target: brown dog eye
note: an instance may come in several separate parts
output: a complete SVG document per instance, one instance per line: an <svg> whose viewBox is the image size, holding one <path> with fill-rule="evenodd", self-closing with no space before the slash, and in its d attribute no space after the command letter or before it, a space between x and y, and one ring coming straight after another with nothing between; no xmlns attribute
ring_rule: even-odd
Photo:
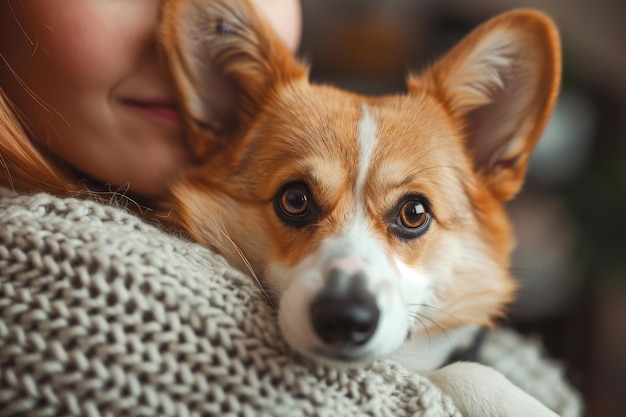
<svg viewBox="0 0 626 417"><path fill-rule="evenodd" d="M426 223L428 219L428 215L425 206L421 202L414 200L409 200L404 203L400 210L398 220L400 221L401 225L407 228L414 229L422 227Z"/></svg>
<svg viewBox="0 0 626 417"><path fill-rule="evenodd" d="M430 210L430 203L425 197L419 194L410 194L399 200L394 209L387 214L386 219L388 222L390 232L400 238L406 240L410 240L415 239L423 235L428 229L433 216Z"/></svg>
<svg viewBox="0 0 626 417"><path fill-rule="evenodd" d="M285 214L292 216L303 216L309 211L310 198L308 189L299 184L284 190L280 198L280 207Z"/></svg>
<svg viewBox="0 0 626 417"><path fill-rule="evenodd" d="M274 211L277 217L287 226L297 229L310 226L316 223L319 219L320 214L318 206L316 205L311 192L306 184L300 181L293 181L282 186L273 198Z"/></svg>

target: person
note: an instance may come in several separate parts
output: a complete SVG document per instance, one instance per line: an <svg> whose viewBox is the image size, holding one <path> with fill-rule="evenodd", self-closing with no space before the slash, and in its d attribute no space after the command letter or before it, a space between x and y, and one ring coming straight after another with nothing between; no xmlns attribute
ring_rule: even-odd
<svg viewBox="0 0 626 417"><path fill-rule="evenodd" d="M85 188L96 190L123 190L142 201L158 201L181 169L189 162L190 156L183 137L175 100L158 56L157 23L161 0L116 1L100 0L65 0L61 3L35 0L8 0L0 3L0 157L3 167L0 177L0 185L19 191L44 191L60 194ZM295 51L298 45L301 28L299 0L253 0L269 19L290 50Z"/></svg>

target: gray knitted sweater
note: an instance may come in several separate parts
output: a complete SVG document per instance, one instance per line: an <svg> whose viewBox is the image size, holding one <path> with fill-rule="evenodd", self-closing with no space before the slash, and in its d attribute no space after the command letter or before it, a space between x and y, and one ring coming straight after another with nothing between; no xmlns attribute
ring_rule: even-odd
<svg viewBox="0 0 626 417"><path fill-rule="evenodd" d="M39 416L263 416L459 416L453 404L427 378L407 371L390 361L379 361L363 369L341 371L313 364L293 354L280 338L275 315L251 280L226 264L220 257L194 243L182 240L146 223L122 209L87 201L57 198L42 194L27 196L14 194L0 191L0 416L18 415ZM566 396L560 395L557 402L572 402L565 385Z"/></svg>

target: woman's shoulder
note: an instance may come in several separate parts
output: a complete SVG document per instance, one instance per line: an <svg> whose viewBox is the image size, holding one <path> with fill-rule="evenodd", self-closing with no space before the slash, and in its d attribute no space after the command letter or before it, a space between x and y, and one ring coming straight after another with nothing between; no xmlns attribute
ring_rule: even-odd
<svg viewBox="0 0 626 417"><path fill-rule="evenodd" d="M93 258L124 259L126 264L149 266L155 263L161 264L166 263L180 269L193 268L199 269L226 268L227 264L220 256L199 245L184 238L181 232L167 230L158 224L151 224L133 213L129 209L118 203L107 204L92 200L68 197L64 198L45 193L16 193L3 188L0 192L0 246L15 251L36 249L39 254L57 254L60 247L74 256L76 250L80 250L83 261Z"/></svg>
<svg viewBox="0 0 626 417"><path fill-rule="evenodd" d="M5 188L0 188L0 217L4 223L17 219L21 222L31 221L42 225L48 222L66 220L76 226L83 224L95 225L124 226L137 230L147 230L153 227L134 215L126 208L119 204L109 204L88 199L56 196L46 193L18 193Z"/></svg>

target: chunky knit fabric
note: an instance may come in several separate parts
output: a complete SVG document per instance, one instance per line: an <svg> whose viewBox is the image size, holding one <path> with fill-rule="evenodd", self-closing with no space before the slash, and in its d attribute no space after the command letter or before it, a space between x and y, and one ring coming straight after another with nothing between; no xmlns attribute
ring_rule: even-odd
<svg viewBox="0 0 626 417"><path fill-rule="evenodd" d="M223 259L197 245L173 237L121 210L91 202L40 195L3 197L0 206L0 415L52 416L57 415L96 416L343 416L457 416L454 406L426 378L403 371L390 362L379 362L364 370L340 371L315 365L293 356L280 337L275 315L251 280L228 266Z"/></svg>
<svg viewBox="0 0 626 417"><path fill-rule="evenodd" d="M223 259L200 246L174 237L120 209L87 201L54 198L48 195L20 196L5 192L0 198L0 416L212 416L460 416L453 404L425 377L406 371L390 361L378 361L366 368L342 371L313 364L292 353L281 338L274 313L251 280L227 265Z"/></svg>

